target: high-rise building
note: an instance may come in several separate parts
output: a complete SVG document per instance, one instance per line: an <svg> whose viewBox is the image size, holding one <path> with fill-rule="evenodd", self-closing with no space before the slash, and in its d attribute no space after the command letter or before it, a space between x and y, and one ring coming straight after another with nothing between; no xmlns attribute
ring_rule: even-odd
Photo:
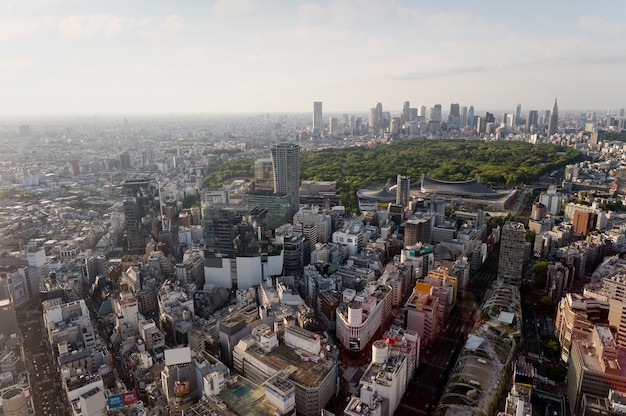
<svg viewBox="0 0 626 416"><path fill-rule="evenodd" d="M329 120L329 133L334 134L338 133L339 127L339 119L336 117L330 117Z"/></svg>
<svg viewBox="0 0 626 416"><path fill-rule="evenodd" d="M322 107L322 103L321 101L317 101L312 104L314 104L313 115L313 128L312 130L314 134L319 134L323 133L323 126Z"/></svg>
<svg viewBox="0 0 626 416"><path fill-rule="evenodd" d="M462 106L460 109L461 116L460 117L460 124L459 126L461 129L466 127L467 126L468 116L468 107L466 106Z"/></svg>
<svg viewBox="0 0 626 416"><path fill-rule="evenodd" d="M404 246L413 246L419 243L426 243L430 244L432 237L432 219L428 218L417 218L408 220L404 224Z"/></svg>
<svg viewBox="0 0 626 416"><path fill-rule="evenodd" d="M291 217L298 211L299 205L299 188L300 184L299 175L299 155L300 149L298 144L288 143L282 143L272 146L271 151L274 175L274 193L280 193L289 194L291 202Z"/></svg>
<svg viewBox="0 0 626 416"><path fill-rule="evenodd" d="M441 104L435 104L431 109L430 114L430 118L429 116L430 121L440 122L442 119L442 108Z"/></svg>
<svg viewBox="0 0 626 416"><path fill-rule="evenodd" d="M528 119L526 121L526 130L529 131L533 130L537 127L538 119L538 111L536 110L530 110L528 115Z"/></svg>
<svg viewBox="0 0 626 416"><path fill-rule="evenodd" d="M461 119L460 106L458 103L452 103L450 106L450 113L448 117L448 128L451 129L458 129L460 126Z"/></svg>
<svg viewBox="0 0 626 416"><path fill-rule="evenodd" d="M557 132L558 117L558 113L557 100L556 97L550 113L548 125L548 131L546 135L551 136Z"/></svg>
<svg viewBox="0 0 626 416"><path fill-rule="evenodd" d="M273 167L272 160L268 158L264 158L262 159L257 159L254 164L255 184L255 189L274 189L273 176Z"/></svg>
<svg viewBox="0 0 626 416"><path fill-rule="evenodd" d="M517 126L520 122L521 118L521 104L517 104L516 111L515 119L515 123Z"/></svg>
<svg viewBox="0 0 626 416"><path fill-rule="evenodd" d="M409 101L405 101L403 105L403 108L401 120L401 124L403 125L408 122L410 121L410 105Z"/></svg>
<svg viewBox="0 0 626 416"><path fill-rule="evenodd" d="M154 238L152 227L153 223L158 220L160 213L160 208L159 191L152 181L148 180L129 180L124 182L122 186L123 206L125 219L124 230L127 241L127 247L132 254L144 254L146 242L151 233Z"/></svg>
<svg viewBox="0 0 626 416"><path fill-rule="evenodd" d="M403 175L397 175L396 194L396 204L402 204L405 208L408 204L410 199L410 177Z"/></svg>
<svg viewBox="0 0 626 416"><path fill-rule="evenodd" d="M472 106L470 106L468 110L467 117L467 127L472 128L476 127L475 126L474 113L474 107Z"/></svg>
<svg viewBox="0 0 626 416"><path fill-rule="evenodd" d="M516 222L506 221L502 229L501 236L500 251L498 267L498 277L503 278L505 283L517 285L521 282L526 242L526 233L524 224Z"/></svg>
<svg viewBox="0 0 626 416"><path fill-rule="evenodd" d="M383 116L382 105L379 101L375 108L370 109L370 118L369 123L370 127L370 131L375 133L379 132L383 125Z"/></svg>

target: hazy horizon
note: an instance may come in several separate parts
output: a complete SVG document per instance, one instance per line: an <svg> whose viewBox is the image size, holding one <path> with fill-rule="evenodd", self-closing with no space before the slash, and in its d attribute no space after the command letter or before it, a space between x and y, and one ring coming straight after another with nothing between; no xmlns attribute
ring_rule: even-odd
<svg viewBox="0 0 626 416"><path fill-rule="evenodd" d="M399 113L405 100L413 107L441 105L445 112L453 102L482 111L513 111L519 102L523 112L550 109L556 96L561 111L616 111L625 106L626 89L620 81L626 69L626 50L622 41L626 32L626 3L611 1L597 5L586 2L551 2L451 1L440 4L430 2L359 0L305 1L223 0L202 2L112 1L104 3L79 0L34 0L29 2L9 1L0 6L0 43L4 52L0 62L0 75L5 82L0 113L1 117L91 115L312 113L312 101L322 101L324 114L364 113L381 101L384 110Z"/></svg>

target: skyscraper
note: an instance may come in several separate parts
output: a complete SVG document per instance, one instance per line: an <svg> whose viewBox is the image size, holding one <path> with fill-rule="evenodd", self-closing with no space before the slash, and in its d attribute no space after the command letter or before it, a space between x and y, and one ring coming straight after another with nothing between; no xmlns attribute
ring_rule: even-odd
<svg viewBox="0 0 626 416"><path fill-rule="evenodd" d="M408 122L410 121L410 114L409 116L410 110L410 105L409 101L405 101L403 105L403 108L401 120L401 124L403 125Z"/></svg>
<svg viewBox="0 0 626 416"><path fill-rule="evenodd" d="M516 110L515 121L515 125L517 125L520 123L521 117L521 104L517 104Z"/></svg>
<svg viewBox="0 0 626 416"><path fill-rule="evenodd" d="M451 129L458 129L460 126L461 115L460 112L460 105L457 103L452 103L450 106L450 112L448 118L448 128Z"/></svg>
<svg viewBox="0 0 626 416"><path fill-rule="evenodd" d="M526 121L526 130L529 131L536 129L538 122L538 111L536 110L530 110L528 115L528 119Z"/></svg>
<svg viewBox="0 0 626 416"><path fill-rule="evenodd" d="M378 133L383 126L383 116L382 105L379 101L375 108L370 109L370 118L369 122L370 126L370 131L374 133Z"/></svg>
<svg viewBox="0 0 626 416"><path fill-rule="evenodd" d="M397 175L396 194L396 204L402 204L403 207L405 207L408 205L410 198L410 177L402 175Z"/></svg>
<svg viewBox="0 0 626 416"><path fill-rule="evenodd" d="M468 118L468 108L467 106L463 106L460 108L461 116L460 123L459 127L462 129L466 127L468 123L467 124Z"/></svg>
<svg viewBox="0 0 626 416"><path fill-rule="evenodd" d="M442 118L442 108L441 104L436 104L431 108L429 120L432 121L438 121L440 122Z"/></svg>
<svg viewBox="0 0 626 416"><path fill-rule="evenodd" d="M521 282L526 241L526 233L524 224L516 222L507 221L502 228L498 269L498 277L504 279L505 283L516 285Z"/></svg>
<svg viewBox="0 0 626 416"><path fill-rule="evenodd" d="M314 134L319 134L323 133L323 126L322 107L322 103L321 101L319 102L314 102L313 109L313 128L312 130Z"/></svg>
<svg viewBox="0 0 626 416"><path fill-rule="evenodd" d="M546 135L551 136L557 132L558 117L558 113L557 100L556 97L551 111L550 114L548 126L548 131Z"/></svg>
<svg viewBox="0 0 626 416"><path fill-rule="evenodd" d="M299 188L300 184L299 177L299 145L291 143L280 143L282 144L273 145L271 149L271 154L273 166L274 178L274 193L280 193L289 194L291 203L292 216L298 211L299 205Z"/></svg>
<svg viewBox="0 0 626 416"><path fill-rule="evenodd" d="M474 119L474 107L472 106L470 106L468 110L467 117L467 127L472 128L476 127L475 126Z"/></svg>

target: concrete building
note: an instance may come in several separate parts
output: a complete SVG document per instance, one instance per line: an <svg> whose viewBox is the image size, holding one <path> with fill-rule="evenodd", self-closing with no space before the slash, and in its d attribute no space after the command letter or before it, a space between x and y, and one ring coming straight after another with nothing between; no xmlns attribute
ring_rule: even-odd
<svg viewBox="0 0 626 416"><path fill-rule="evenodd" d="M583 395L602 397L607 397L611 389L626 391L626 350L618 347L608 326L595 326L592 331L591 342L576 341L572 343L568 364L567 391L571 414L580 414Z"/></svg>
<svg viewBox="0 0 626 416"><path fill-rule="evenodd" d="M263 158L261 159L257 159L254 163L255 185L255 189L262 189L273 190L274 188L273 167L272 160L268 158Z"/></svg>
<svg viewBox="0 0 626 416"><path fill-rule="evenodd" d="M410 198L410 177L403 175L397 175L396 190L396 204L400 204L404 207L408 206Z"/></svg>
<svg viewBox="0 0 626 416"><path fill-rule="evenodd" d="M551 136L558 132L558 111L557 100L555 97L555 100L551 110L549 119L547 132L547 136Z"/></svg>
<svg viewBox="0 0 626 416"><path fill-rule="evenodd" d="M500 252L498 266L498 277L503 279L506 284L510 284L517 285L521 283L523 266L525 261L526 239L526 233L524 224L506 221L502 229L501 235Z"/></svg>
<svg viewBox="0 0 626 416"><path fill-rule="evenodd" d="M343 229L336 231L332 234L332 242L347 247L349 255L355 255L363 249L365 242L365 234L363 228L363 224L359 221L350 221Z"/></svg>
<svg viewBox="0 0 626 416"><path fill-rule="evenodd" d="M371 362L361 378L359 394L352 397L344 412L344 415L355 416L375 415L390 416L394 414L414 374L419 347L419 338L417 334L411 331L404 331L399 340L377 340L372 345L372 357Z"/></svg>
<svg viewBox="0 0 626 416"><path fill-rule="evenodd" d="M600 208L598 203L594 203L590 206L586 205L572 203L568 203L565 208L564 213L564 221L574 222L577 215L586 214L593 214L595 217L579 217L581 222L585 220L584 225L580 226L586 228L590 231L595 229L600 230L607 228L608 220L605 212Z"/></svg>
<svg viewBox="0 0 626 416"><path fill-rule="evenodd" d="M300 149L298 144L290 143L283 143L281 144L273 145L271 149L274 177L274 192L278 194L288 194L290 197L291 211L288 218L291 218L299 210L299 189L300 185L299 166L299 157Z"/></svg>
<svg viewBox="0 0 626 416"><path fill-rule="evenodd" d="M412 278L412 283L417 279L425 277L434 266L434 246L427 244L417 244L413 246L406 246L401 250L400 262L412 268L413 269Z"/></svg>
<svg viewBox="0 0 626 416"><path fill-rule="evenodd" d="M314 416L318 415L335 393L337 385L337 363L326 358L323 354L315 352L320 345L317 341L317 334L301 329L285 328L286 343L280 344L276 333L266 325L261 325L253 330L251 334L240 340L235 347L233 353L233 365L236 371L252 381L260 384L280 373L282 380L288 380L295 388L295 406L298 415ZM277 389L276 394L281 397L288 397L287 392L281 393L282 389ZM294 347L287 345L287 338Z"/></svg>
<svg viewBox="0 0 626 416"><path fill-rule="evenodd" d="M320 100L313 103L313 111L312 130L313 134L319 135L324 133L324 129L323 121L322 104L323 104Z"/></svg>
<svg viewBox="0 0 626 416"><path fill-rule="evenodd" d="M432 240L432 231L434 223L434 217L432 216L428 218L420 217L422 218L412 218L403 223L404 231L404 246L413 246L419 243L431 244Z"/></svg>
<svg viewBox="0 0 626 416"><path fill-rule="evenodd" d="M337 336L343 347L353 351L362 351L373 339L391 314L393 302L393 295L391 287L387 285L382 285L372 282L368 289L359 293L351 289L344 289L343 294L343 300L337 310Z"/></svg>
<svg viewBox="0 0 626 416"><path fill-rule="evenodd" d="M578 341L587 343L591 341L592 332L594 327L599 324L604 325L608 324L609 306L608 301L594 297L586 296L574 293L568 293L558 304L556 319L555 320L556 332L561 348L561 360L565 363L569 361L570 349L573 342Z"/></svg>
<svg viewBox="0 0 626 416"><path fill-rule="evenodd" d="M405 304L404 308L406 315L406 328L417 333L420 339L421 345L428 345L433 342L434 338L440 332L440 309L444 309L440 303L440 299L426 292L414 289L411 295Z"/></svg>

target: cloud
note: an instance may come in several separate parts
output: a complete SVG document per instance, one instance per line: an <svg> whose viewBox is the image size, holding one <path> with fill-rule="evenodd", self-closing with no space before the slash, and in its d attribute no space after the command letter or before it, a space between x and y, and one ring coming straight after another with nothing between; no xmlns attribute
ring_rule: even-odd
<svg viewBox="0 0 626 416"><path fill-rule="evenodd" d="M175 14L174 15L170 15L166 17L164 26L166 30L170 33L177 33L184 29L186 25L184 20L180 17Z"/></svg>
<svg viewBox="0 0 626 416"><path fill-rule="evenodd" d="M419 71L399 74L391 76L391 79L401 81L424 80L432 79L465 74L470 73L475 73L484 72L495 69L482 65L478 65L474 66L462 66L458 67L442 68L431 70Z"/></svg>
<svg viewBox="0 0 626 416"><path fill-rule="evenodd" d="M65 36L88 37L98 34L108 37L113 37L121 34L126 31L145 28L151 24L152 19L148 17L139 19L133 17L119 16L103 13L102 14L82 15L75 15L62 18L59 23L59 30L61 34Z"/></svg>
<svg viewBox="0 0 626 416"><path fill-rule="evenodd" d="M0 41L7 41L32 36L53 28L56 22L56 18L52 16L0 16Z"/></svg>
<svg viewBox="0 0 626 416"><path fill-rule="evenodd" d="M589 33L604 34L619 35L623 33L626 26L625 24L612 22L595 15L583 15L577 21L577 27L581 30Z"/></svg>
<svg viewBox="0 0 626 416"><path fill-rule="evenodd" d="M33 63L33 58L21 57L23 58L16 58L0 59L0 69L4 69L21 70L31 67Z"/></svg>
<svg viewBox="0 0 626 416"><path fill-rule="evenodd" d="M229 17L247 15L255 13L256 11L260 9L260 5L259 0L217 0L213 6L213 11L216 15L221 16Z"/></svg>

